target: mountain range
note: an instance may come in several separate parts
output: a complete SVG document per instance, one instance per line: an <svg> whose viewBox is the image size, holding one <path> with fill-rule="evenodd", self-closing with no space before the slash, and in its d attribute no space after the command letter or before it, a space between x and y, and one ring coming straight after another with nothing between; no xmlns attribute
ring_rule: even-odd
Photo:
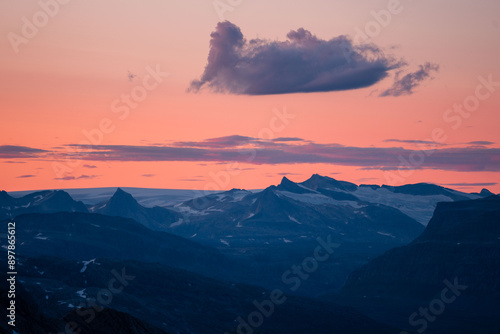
<svg viewBox="0 0 500 334"><path fill-rule="evenodd" d="M142 191L141 202L119 187L108 199L100 192L85 191L85 204L63 191L42 191L14 196L0 191L0 221L4 226L10 221L16 222L19 298L19 333L48 333L62 331L68 323L77 324L82 333L419 333L497 333L500 328L500 198L483 189L480 193L466 193L426 183L400 186L357 185L316 174L304 182L296 183L284 177L280 184L258 191L237 189L188 198L184 193L177 201L168 196L169 206L157 206L163 201ZM110 280L129 277L122 290L111 292ZM277 290L287 302L270 306L269 301ZM2 326L4 332L13 333L10 327ZM3 254L7 243L2 234ZM4 296L1 300L3 307L9 302Z"/></svg>

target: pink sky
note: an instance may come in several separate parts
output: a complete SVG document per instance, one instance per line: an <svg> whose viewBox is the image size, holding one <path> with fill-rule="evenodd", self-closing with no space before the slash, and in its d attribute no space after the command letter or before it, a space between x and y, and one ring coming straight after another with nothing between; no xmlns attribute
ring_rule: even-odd
<svg viewBox="0 0 500 334"><path fill-rule="evenodd" d="M301 181L316 173L356 183L395 184L426 182L435 183L466 191L476 191L487 188L499 194L500 158L500 86L480 89L483 94L489 93L469 115L453 122L444 120L447 110L475 95L481 77L500 83L499 1L400 1L400 8L370 41L386 52L407 62L404 73L417 71L419 65L429 62L439 65L439 71L420 83L410 95L378 97L393 84L396 71L390 71L388 77L368 87L341 91L263 95L240 95L213 92L206 88L197 93L186 91L192 80L200 78L207 63L210 35L221 20L212 1L70 1L60 7L36 33L13 49L10 32L22 37L23 17L30 21L42 10L38 1L0 3L1 62L0 188L10 191L23 190L117 186L200 189L261 188L277 183L285 173L293 181ZM350 162L354 157L324 162L290 161L264 160L265 154L228 172L235 161L218 156L183 159L96 158L96 154L66 160L73 146L86 139L84 131L96 133L103 119L112 123L108 132L94 138L95 143L109 148L118 145L130 147L141 146L141 153L152 147L194 148L181 142L204 143L206 139L238 135L251 138L297 137L314 146L301 146L300 142L290 142L279 148L295 155L335 144L349 152L360 149L380 167L375 148L404 148L403 158L421 150L413 141L433 141L432 132L440 128L446 139L419 169L409 171L367 169L364 163ZM285 41L288 31L304 28L322 40L329 40L344 34L353 38L375 20L371 13L386 10L392 1L244 1L223 13L223 18L238 26L246 39ZM123 94L130 94L148 76L148 68L158 68L168 73L125 118L113 111L112 103ZM265 131L276 125L276 110L293 115L273 131ZM269 144L264 141L236 146L261 150ZM62 173L54 172L54 161L65 166ZM20 146L41 151L21 152ZM223 147L220 155L230 151L232 147ZM127 75L130 71L136 76L130 80Z"/></svg>

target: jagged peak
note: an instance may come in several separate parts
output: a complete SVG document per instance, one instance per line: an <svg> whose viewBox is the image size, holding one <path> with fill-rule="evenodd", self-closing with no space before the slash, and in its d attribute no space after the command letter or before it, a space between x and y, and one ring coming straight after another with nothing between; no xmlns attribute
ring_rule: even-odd
<svg viewBox="0 0 500 334"><path fill-rule="evenodd" d="M289 179L285 176L283 176L281 181L280 184L280 185L285 184L291 184L289 183L295 184L294 182Z"/></svg>
<svg viewBox="0 0 500 334"><path fill-rule="evenodd" d="M232 189L228 191L228 193L243 192L249 192L248 190L244 189L236 188L232 188Z"/></svg>
<svg viewBox="0 0 500 334"><path fill-rule="evenodd" d="M295 193L306 193L313 192L313 191L305 187L290 180L285 176L282 179L281 183L276 187L277 189L283 191L287 191Z"/></svg>
<svg viewBox="0 0 500 334"><path fill-rule="evenodd" d="M121 189L122 188L117 188L117 189L113 195L110 200L125 200L130 201L134 203L137 203L136 199L129 193Z"/></svg>

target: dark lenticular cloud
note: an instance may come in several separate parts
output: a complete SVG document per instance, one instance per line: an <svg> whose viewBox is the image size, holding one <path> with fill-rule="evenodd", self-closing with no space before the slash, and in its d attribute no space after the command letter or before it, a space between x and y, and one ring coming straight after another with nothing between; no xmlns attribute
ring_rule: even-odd
<svg viewBox="0 0 500 334"><path fill-rule="evenodd" d="M472 145L487 146L495 144L494 142L488 141L470 141L472 142L468 142L467 144Z"/></svg>
<svg viewBox="0 0 500 334"><path fill-rule="evenodd" d="M354 46L348 37L340 36L327 40L322 40L303 28L287 33L288 41L271 41L259 39L246 40L238 26L226 21L218 23L216 29L211 35L210 48L207 64L200 80L193 80L188 90L196 92L205 86L215 92L252 95L281 94L303 92L322 92L355 89L370 86L385 78L390 70L404 67L404 63L384 54L379 48L372 44Z"/></svg>
<svg viewBox="0 0 500 334"><path fill-rule="evenodd" d="M409 140L391 139L387 139L383 141L386 142L402 143L411 144L420 144L439 145L443 145L442 143L438 143L433 141L423 140Z"/></svg>
<svg viewBox="0 0 500 334"><path fill-rule="evenodd" d="M66 175L62 177L59 177L53 179L55 180L64 181L68 181L82 179L92 179L97 178L101 175L84 175L86 174L76 177L72 175Z"/></svg>
<svg viewBox="0 0 500 334"><path fill-rule="evenodd" d="M277 142L291 142L304 141L304 139L296 137L280 137L272 139L272 141Z"/></svg>
<svg viewBox="0 0 500 334"><path fill-rule="evenodd" d="M413 90L424 80L430 78L432 73L439 71L439 65L427 62L423 65L419 65L419 70L407 74L400 78L397 76L395 81L392 87L382 92L379 96L385 97L386 96L394 96L409 95L413 94Z"/></svg>

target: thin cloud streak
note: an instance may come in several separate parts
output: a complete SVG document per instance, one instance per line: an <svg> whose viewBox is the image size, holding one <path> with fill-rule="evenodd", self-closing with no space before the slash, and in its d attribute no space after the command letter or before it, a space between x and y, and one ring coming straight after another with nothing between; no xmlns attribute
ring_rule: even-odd
<svg viewBox="0 0 500 334"><path fill-rule="evenodd" d="M5 159L28 158L35 158L44 153L49 152L43 149L33 148L24 146L4 145L0 145L0 159Z"/></svg>
<svg viewBox="0 0 500 334"><path fill-rule="evenodd" d="M496 143L489 141L473 141L466 143L470 145L487 146L493 145Z"/></svg>
<svg viewBox="0 0 500 334"><path fill-rule="evenodd" d="M399 143L414 144L418 144L437 145L444 145L444 144L426 140L409 140L391 139L387 139L383 141L389 143Z"/></svg>
<svg viewBox="0 0 500 334"><path fill-rule="evenodd" d="M336 143L324 144L309 142L290 143L282 142L269 146L269 141L247 137L238 143L239 138L228 140L226 136L219 139L215 138L209 140L213 143L217 143L215 147L211 145L203 147L208 141L182 143L176 143L177 146L142 146L120 145L100 145L89 147L82 155L82 159L92 161L188 161L221 163L236 162L260 165L265 165L311 163L323 163L342 166L357 166L367 170L373 169L384 170L407 169L434 169L460 171L500 171L500 149L480 147L446 148L416 151L399 147L362 147L344 146ZM403 162L416 153L422 158L420 163L409 166ZM247 142L251 142L252 146L247 146Z"/></svg>

